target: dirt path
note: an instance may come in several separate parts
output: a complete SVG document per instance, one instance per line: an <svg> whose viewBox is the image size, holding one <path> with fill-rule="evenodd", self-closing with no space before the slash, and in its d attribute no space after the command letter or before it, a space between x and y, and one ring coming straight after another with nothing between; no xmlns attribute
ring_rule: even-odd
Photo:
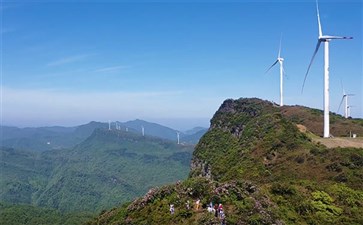
<svg viewBox="0 0 363 225"><path fill-rule="evenodd" d="M298 129L302 132L307 134L314 142L318 143L318 142L324 145L329 148L342 147L344 147L363 148L363 137L352 138L344 137L324 138L319 137L315 135L308 131L307 131L306 127L300 124L297 124Z"/></svg>
<svg viewBox="0 0 363 225"><path fill-rule="evenodd" d="M346 147L363 148L363 138L341 138L343 137L326 138L314 137L313 140L315 142L319 142L329 148L340 147Z"/></svg>

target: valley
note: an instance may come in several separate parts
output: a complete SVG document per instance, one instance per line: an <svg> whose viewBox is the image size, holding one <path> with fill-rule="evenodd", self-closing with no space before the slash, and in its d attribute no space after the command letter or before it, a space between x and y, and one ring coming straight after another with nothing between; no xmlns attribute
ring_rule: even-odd
<svg viewBox="0 0 363 225"><path fill-rule="evenodd" d="M150 188L185 179L188 174L190 162L194 146L187 144L179 145L173 141L147 135L143 136L136 132L121 130L103 128L94 122L82 127L88 129L81 131L85 134L89 133L90 127L94 128L93 132L83 141L71 148L36 151L32 149L24 150L7 147L1 147L0 168L1 173L0 186L0 200L3 204L7 217L14 217L10 209L20 212L27 207L34 211L53 210L51 214L55 217L64 215L81 213L87 215L91 215L124 203L144 194Z"/></svg>

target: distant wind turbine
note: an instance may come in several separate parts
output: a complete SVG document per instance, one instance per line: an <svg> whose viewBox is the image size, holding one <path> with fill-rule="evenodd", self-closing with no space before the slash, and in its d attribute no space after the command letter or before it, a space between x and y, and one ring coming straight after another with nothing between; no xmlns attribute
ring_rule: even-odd
<svg viewBox="0 0 363 225"><path fill-rule="evenodd" d="M347 108L347 118L351 117L351 108L356 106L351 105L348 105Z"/></svg>
<svg viewBox="0 0 363 225"><path fill-rule="evenodd" d="M338 111L336 112L339 112L341 106L344 100L345 100L344 114L345 118L348 118L350 116L350 112L348 112L350 107L348 104L348 96L354 96L354 94L347 94L344 89L343 84L341 83L343 91L343 95L341 101L339 105Z"/></svg>
<svg viewBox="0 0 363 225"><path fill-rule="evenodd" d="M308 73L315 57L319 49L321 42L324 42L324 96L324 138L329 138L330 136L329 121L329 43L331 40L338 39L352 39L352 37L341 36L337 36L323 35L322 33L322 29L321 25L318 5L318 1L316 1L317 14L319 31L319 35L317 44L314 52L305 75L303 84L302 88L302 92L303 90Z"/></svg>
<svg viewBox="0 0 363 225"><path fill-rule="evenodd" d="M272 67L274 67L279 61L280 67L280 106L283 106L283 76L285 73L283 66L283 62L284 60L281 56L281 44L282 36L281 34L279 50L277 59L269 68L266 72L267 73L269 72Z"/></svg>
<svg viewBox="0 0 363 225"><path fill-rule="evenodd" d="M109 119L108 123L109 121L109 130L111 130L111 121Z"/></svg>
<svg viewBox="0 0 363 225"><path fill-rule="evenodd" d="M179 132L175 132L177 133L177 143L179 146L180 142L180 133Z"/></svg>
<svg viewBox="0 0 363 225"><path fill-rule="evenodd" d="M142 136L144 136L145 135L144 130L144 126L141 126L142 130Z"/></svg>

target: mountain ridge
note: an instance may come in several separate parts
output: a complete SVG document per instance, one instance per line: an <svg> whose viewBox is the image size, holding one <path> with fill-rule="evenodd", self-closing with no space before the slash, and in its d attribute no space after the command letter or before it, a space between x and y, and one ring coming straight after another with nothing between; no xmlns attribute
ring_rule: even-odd
<svg viewBox="0 0 363 225"><path fill-rule="evenodd" d="M92 134L93 131L98 128L108 129L110 124L101 122L91 121L89 123L77 126L71 127L53 126L49 127L27 128L21 128L6 126L2 126L2 134L0 137L0 142L2 146L7 147L25 150L38 151L42 152L43 151L58 149L72 148L83 141ZM159 124L137 119L135 120L124 122L120 122L116 121L111 123L111 130L116 130L116 122L120 130L127 130L130 132L141 134L141 126L145 126L145 135L157 137L173 141L177 141L177 132L180 132L180 141L189 144L196 144L203 133L201 129L198 134L193 133L187 134Z"/></svg>
<svg viewBox="0 0 363 225"><path fill-rule="evenodd" d="M363 217L360 212L363 208L363 148L333 148L329 149L319 143L315 143L304 133L299 130L294 119L283 113L286 108L280 108L265 100L241 98L237 100L231 99L224 101L211 120L211 127L198 143L194 152L189 176L187 180L159 188L152 189L143 197L135 200L130 204L119 207L103 214L87 224L220 224L219 220L205 210L209 202L223 203L227 224L363 224ZM193 203L198 199L202 200L202 210L186 209L185 205L187 201ZM170 215L169 208L170 203L175 206L175 213ZM359 132L363 129L359 124ZM362 120L354 121L360 124Z"/></svg>

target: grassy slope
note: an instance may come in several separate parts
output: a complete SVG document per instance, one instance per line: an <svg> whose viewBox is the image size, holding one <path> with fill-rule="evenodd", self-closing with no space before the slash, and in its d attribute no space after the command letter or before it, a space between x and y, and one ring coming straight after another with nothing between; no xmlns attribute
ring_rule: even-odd
<svg viewBox="0 0 363 225"><path fill-rule="evenodd" d="M136 200L132 203L105 213L88 224L217 224L216 220L204 210L199 212L185 210L184 204L187 200L194 201L200 197L204 204L211 202L222 202L225 206L228 224L363 224L363 217L361 213L363 209L363 149L349 148L340 148L328 149L324 146L312 142L310 138L299 131L291 118L269 103L256 99L241 99L236 101L230 100L225 101L217 113L213 116L211 129L199 142L194 153L193 165L189 179L179 184L152 190L144 198ZM175 204L176 214L172 216L168 211L168 204Z"/></svg>
<svg viewBox="0 0 363 225"><path fill-rule="evenodd" d="M314 134L319 136L323 136L323 110L313 109L301 106L285 106L281 108L282 114L286 117L290 119L297 124L301 124L307 127ZM346 119L342 116L331 112L330 115L330 128L331 126L330 132L333 136L338 137L349 137L350 132L358 135L358 137L363 137L363 119L352 119L350 118Z"/></svg>

